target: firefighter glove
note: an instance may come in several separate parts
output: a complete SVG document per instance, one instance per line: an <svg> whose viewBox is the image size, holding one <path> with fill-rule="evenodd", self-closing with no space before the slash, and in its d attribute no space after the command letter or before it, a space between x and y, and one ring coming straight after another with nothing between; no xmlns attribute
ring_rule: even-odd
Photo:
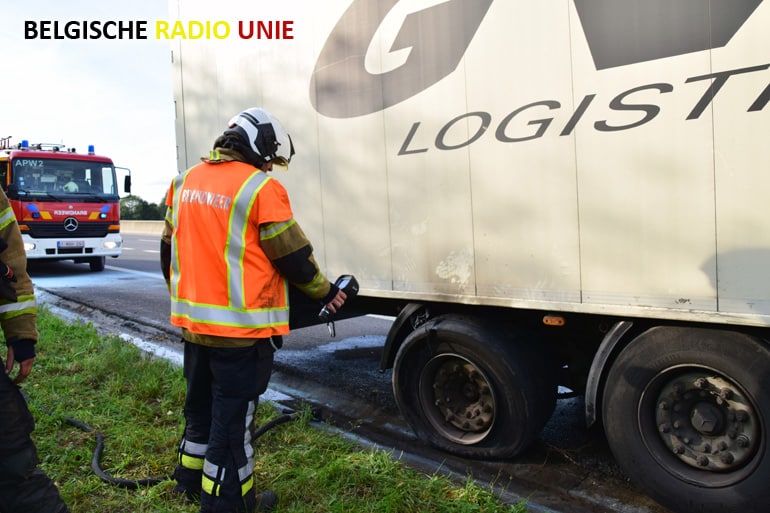
<svg viewBox="0 0 770 513"><path fill-rule="evenodd" d="M35 341L28 339L16 339L14 340L8 341L8 345L13 348L14 360L20 363L28 359L36 357L35 346Z"/></svg>

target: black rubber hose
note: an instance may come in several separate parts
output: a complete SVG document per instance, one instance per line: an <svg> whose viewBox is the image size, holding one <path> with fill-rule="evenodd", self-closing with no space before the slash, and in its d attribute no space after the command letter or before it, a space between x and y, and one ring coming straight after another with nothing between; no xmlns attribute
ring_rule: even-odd
<svg viewBox="0 0 770 513"><path fill-rule="evenodd" d="M256 430L253 436L253 440L255 440L274 427L283 423L295 420L297 417L297 413L284 413L261 426Z"/></svg>
<svg viewBox="0 0 770 513"><path fill-rule="evenodd" d="M127 489L136 489L140 487L156 485L163 481L171 479L171 476L137 479L136 480L115 477L104 471L101 467L100 461L104 446L104 439L102 433L91 426L75 419L68 417L62 417L66 422L71 425L88 432L93 433L96 439L96 446L92 454L91 469L99 478L108 483ZM255 432L253 438L255 440L271 429L276 426L293 420L297 417L297 413L285 413L260 426ZM55 415L55 413L33 402L24 390L19 389L28 403L34 404L41 410L50 415Z"/></svg>
<svg viewBox="0 0 770 513"><path fill-rule="evenodd" d="M128 489L136 489L142 486L152 486L170 478L170 476L151 478L138 479L134 480L116 477L112 476L103 470L100 463L101 457L104 447L104 440L101 432L82 422L68 417L64 417L65 421L69 424L88 432L94 433L96 440L96 446L92 454L91 469L98 477L104 481L117 486Z"/></svg>

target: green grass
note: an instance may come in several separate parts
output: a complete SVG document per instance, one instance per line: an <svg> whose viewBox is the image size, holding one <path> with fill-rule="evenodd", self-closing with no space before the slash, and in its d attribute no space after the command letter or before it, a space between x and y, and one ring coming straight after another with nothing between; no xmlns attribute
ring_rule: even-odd
<svg viewBox="0 0 770 513"><path fill-rule="evenodd" d="M173 470L176 445L181 434L184 381L181 370L164 361L148 357L120 338L100 336L93 325L64 321L43 308L38 317L40 337L34 371L22 386L33 402L30 406L38 424L33 436L37 444L42 468L55 480L72 513L198 512L196 505L183 505L171 494L172 480L134 490L121 488L103 481L91 471L92 454L96 444L94 434L70 425L64 418L74 418L102 432L105 446L100 466L112 476L129 479L166 476ZM350 441L311 424L310 414L304 410L294 422L281 424L259 438L256 455L258 488L274 490L281 499L278 512L387 512L391 513L436 512L491 512L526 513L525 504L503 505L489 488L480 486L471 479L458 483L442 475L428 475L409 469L382 450L364 449ZM264 403L259 406L258 424L263 424L280 414L271 404Z"/></svg>

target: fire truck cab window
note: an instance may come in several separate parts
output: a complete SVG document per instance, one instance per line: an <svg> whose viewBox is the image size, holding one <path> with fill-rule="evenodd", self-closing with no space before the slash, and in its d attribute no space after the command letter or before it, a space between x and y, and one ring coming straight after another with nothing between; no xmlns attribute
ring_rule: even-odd
<svg viewBox="0 0 770 513"><path fill-rule="evenodd" d="M114 172L112 166L81 161L58 159L18 159L13 163L14 175L13 182L21 194L63 194L118 195L114 177Z"/></svg>
<svg viewBox="0 0 770 513"><path fill-rule="evenodd" d="M16 174L16 182L20 190L35 190L37 187L39 173L36 177L34 173L31 169L23 169Z"/></svg>

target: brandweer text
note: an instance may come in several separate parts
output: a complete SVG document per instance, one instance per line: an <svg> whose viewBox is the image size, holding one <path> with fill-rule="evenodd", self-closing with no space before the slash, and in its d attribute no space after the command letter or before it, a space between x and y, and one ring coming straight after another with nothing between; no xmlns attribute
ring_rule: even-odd
<svg viewBox="0 0 770 513"><path fill-rule="evenodd" d="M229 211L232 203L232 198L224 195L198 190L183 190L181 194L181 202L186 203L195 203Z"/></svg>

